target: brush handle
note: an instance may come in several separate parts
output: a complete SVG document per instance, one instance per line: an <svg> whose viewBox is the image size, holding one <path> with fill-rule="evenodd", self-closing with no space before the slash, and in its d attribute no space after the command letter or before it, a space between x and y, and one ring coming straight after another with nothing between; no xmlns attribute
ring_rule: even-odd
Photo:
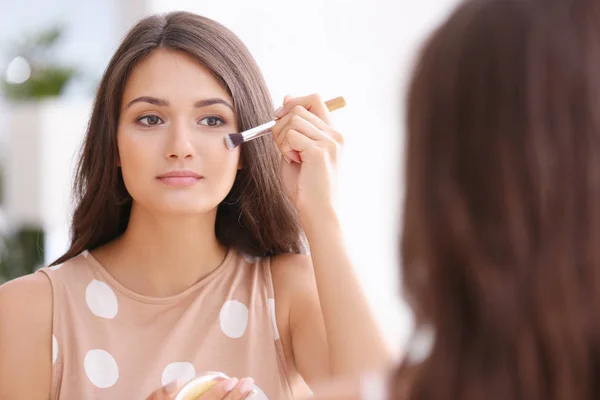
<svg viewBox="0 0 600 400"><path fill-rule="evenodd" d="M242 134L245 142L249 140L257 138L265 135L269 133L271 128L276 124L276 121L270 121L266 123L245 131Z"/></svg>
<svg viewBox="0 0 600 400"><path fill-rule="evenodd" d="M246 131L242 132L243 142L245 142L267 135L271 133L271 129L276 123L276 121L271 121ZM330 112L343 108L347 104L344 98L340 96L329 100L325 101L325 104Z"/></svg>

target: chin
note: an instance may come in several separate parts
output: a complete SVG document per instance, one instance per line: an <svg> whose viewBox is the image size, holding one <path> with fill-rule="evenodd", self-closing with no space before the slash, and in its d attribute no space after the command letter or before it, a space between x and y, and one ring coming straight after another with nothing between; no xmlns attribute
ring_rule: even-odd
<svg viewBox="0 0 600 400"><path fill-rule="evenodd" d="M219 204L217 203L213 204L213 203L208 204L195 202L197 203L187 203L165 204L161 206L157 207L157 211L164 215L183 216L188 216L199 215L214 212Z"/></svg>
<svg viewBox="0 0 600 400"><path fill-rule="evenodd" d="M156 201L159 199L152 199L155 201L147 202L138 201L136 202L145 213L164 216L196 216L215 212L220 202L220 199L204 199L200 200L197 198L183 199L164 199L164 201Z"/></svg>
<svg viewBox="0 0 600 400"><path fill-rule="evenodd" d="M221 202L226 197L227 193L221 193L221 190L216 191L200 190L193 190L189 191L184 191L144 193L140 196L134 196L134 204L138 204L141 208L152 214L178 216L191 216L209 213L214 213Z"/></svg>

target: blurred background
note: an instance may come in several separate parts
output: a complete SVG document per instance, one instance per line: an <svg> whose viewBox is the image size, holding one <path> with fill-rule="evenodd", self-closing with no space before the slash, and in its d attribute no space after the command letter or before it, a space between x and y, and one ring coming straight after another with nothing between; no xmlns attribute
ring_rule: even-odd
<svg viewBox="0 0 600 400"><path fill-rule="evenodd" d="M56 0L49 2L38 0L3 1L0 23L0 283L31 272L53 261L65 251L69 240L70 190L76 157L87 123L96 87L109 59L128 29L140 18L148 14L176 10L192 11L216 20L234 31L247 45L262 69L276 104L287 94L302 95L317 92L327 98L343 95L349 105L334 114L334 123L346 140L341 176L340 213L350 251L370 302L390 344L399 349L412 331L411 314L402 302L397 267L397 225L400 219L398 202L402 195L402 152L404 92L416 54L424 38L455 4L456 0L389 1L313 0L296 1L254 0L98 0L94 1Z"/></svg>

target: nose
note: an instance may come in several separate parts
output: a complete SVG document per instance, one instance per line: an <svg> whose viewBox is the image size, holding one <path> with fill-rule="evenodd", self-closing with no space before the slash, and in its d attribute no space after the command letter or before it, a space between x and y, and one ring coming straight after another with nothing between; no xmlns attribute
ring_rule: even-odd
<svg viewBox="0 0 600 400"><path fill-rule="evenodd" d="M173 159L188 159L194 157L194 148L192 140L192 133L190 129L182 123L173 123L170 128L168 134L168 144L167 142L165 157Z"/></svg>

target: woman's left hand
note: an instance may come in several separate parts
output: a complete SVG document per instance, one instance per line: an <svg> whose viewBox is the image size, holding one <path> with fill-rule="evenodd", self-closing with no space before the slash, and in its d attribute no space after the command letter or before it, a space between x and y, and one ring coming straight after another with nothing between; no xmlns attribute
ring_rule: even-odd
<svg viewBox="0 0 600 400"><path fill-rule="evenodd" d="M337 186L337 169L340 152L343 142L343 137L329 124L329 110L318 94L304 97L285 98L283 108L275 115L278 119L272 130L273 136L283 157L281 171L281 175L286 192L298 210L301 223L308 223L311 218L318 219L328 216L335 212L335 206Z"/></svg>

